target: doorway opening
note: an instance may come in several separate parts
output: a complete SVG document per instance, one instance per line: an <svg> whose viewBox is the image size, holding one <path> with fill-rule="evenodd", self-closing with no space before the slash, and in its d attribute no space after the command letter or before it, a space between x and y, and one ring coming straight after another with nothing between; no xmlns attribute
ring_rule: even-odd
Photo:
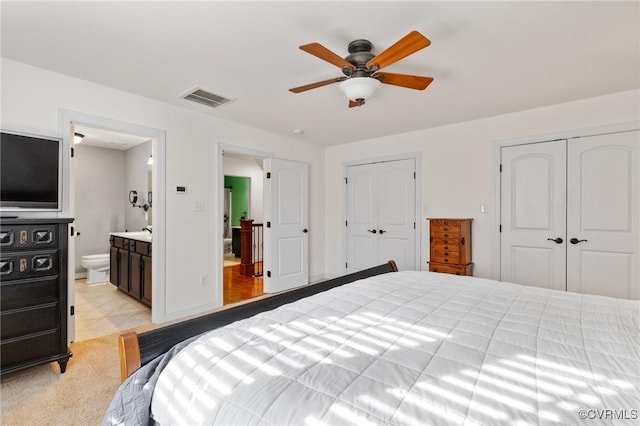
<svg viewBox="0 0 640 426"><path fill-rule="evenodd" d="M222 156L224 196L222 217L223 221L223 306L258 297L264 294L262 267L264 254L264 192L263 188L264 172L263 157L224 150Z"/></svg>
<svg viewBox="0 0 640 426"><path fill-rule="evenodd" d="M125 273L134 275L138 270L126 254L127 268L121 273L114 273L114 260L120 250L112 251L110 239L112 233L142 232L143 237L152 245L153 214L152 189L152 138L75 123L74 132L78 137L74 144L73 171L72 182L75 237L74 251L70 254L74 257L75 290L74 295L75 329L74 342L82 341L151 323L151 309L139 299L130 296L128 289L129 274L126 278L126 286L119 283ZM128 192L139 194L135 206L127 197Z"/></svg>

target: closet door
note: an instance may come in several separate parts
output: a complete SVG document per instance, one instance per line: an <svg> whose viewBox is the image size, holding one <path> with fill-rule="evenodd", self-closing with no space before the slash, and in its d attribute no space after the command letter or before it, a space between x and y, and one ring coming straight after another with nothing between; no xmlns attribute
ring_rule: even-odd
<svg viewBox="0 0 640 426"><path fill-rule="evenodd" d="M640 249L640 211L639 207L640 181L640 132L636 131L579 138L568 141L568 186L567 211L568 215L567 276L569 291L630 299L640 299L639 253Z"/></svg>
<svg viewBox="0 0 640 426"><path fill-rule="evenodd" d="M412 159L380 163L378 167L379 182L378 199L378 254L377 265L390 260L394 260L400 270L415 270L415 180L414 175L416 162Z"/></svg>
<svg viewBox="0 0 640 426"><path fill-rule="evenodd" d="M551 289L566 290L566 140L505 147L501 149L501 280Z"/></svg>
<svg viewBox="0 0 640 426"><path fill-rule="evenodd" d="M349 272L353 272L375 266L378 258L377 247L378 198L377 196L378 178L375 164L365 164L347 167L347 262L347 268Z"/></svg>
<svg viewBox="0 0 640 426"><path fill-rule="evenodd" d="M346 243L347 259L347 271L352 272L380 264L390 260L395 260L399 268L411 270L415 268L415 159L393 161L356 165L347 167L346 195L347 199L347 239Z"/></svg>

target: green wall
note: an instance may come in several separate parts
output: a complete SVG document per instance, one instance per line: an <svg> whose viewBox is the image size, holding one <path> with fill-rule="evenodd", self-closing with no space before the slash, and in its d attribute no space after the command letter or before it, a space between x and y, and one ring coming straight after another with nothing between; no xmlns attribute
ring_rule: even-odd
<svg viewBox="0 0 640 426"><path fill-rule="evenodd" d="M250 178L246 177L229 176L225 175L224 178L224 187L231 187L231 226L240 226L240 219L243 212L247 215L246 219L251 219L248 215L249 210L250 188Z"/></svg>

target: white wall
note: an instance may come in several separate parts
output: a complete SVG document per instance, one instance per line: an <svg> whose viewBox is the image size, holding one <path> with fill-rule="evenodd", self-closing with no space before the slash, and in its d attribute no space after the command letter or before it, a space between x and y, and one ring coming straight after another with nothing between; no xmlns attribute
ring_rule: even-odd
<svg viewBox="0 0 640 426"><path fill-rule="evenodd" d="M243 158L225 155L223 161L223 167L224 175L250 178L250 211L249 218L254 220L254 223L264 223L263 203L264 193L263 187L264 182L263 169L260 164L263 161L249 158Z"/></svg>
<svg viewBox="0 0 640 426"><path fill-rule="evenodd" d="M75 272L86 272L79 262L82 255L109 253L109 233L124 230L124 221L126 196L124 195L126 171L125 166L125 151L79 145L75 145L74 168L75 177L73 184L75 188L75 219L74 224L76 231L80 235L76 238L75 251Z"/></svg>
<svg viewBox="0 0 640 426"><path fill-rule="evenodd" d="M428 250L428 228L427 217L447 217L474 218L472 227L474 275L482 277L491 277L493 261L492 248L492 233L498 231L493 222L494 190L493 147L495 141L633 121L640 119L640 91L635 90L484 119L326 148L324 177L325 181L325 248L326 270L329 275L338 275L344 272L345 255L342 246L344 235L344 209L335 208L344 204L343 166L345 161L361 160L402 153L422 152L421 208L420 227L422 269L427 270ZM487 214L480 213L481 204L487 205Z"/></svg>
<svg viewBox="0 0 640 426"><path fill-rule="evenodd" d="M166 245L166 319L174 319L204 311L222 305L221 290L216 273L222 258L221 230L222 208L217 205L217 188L224 184L217 181L216 158L219 142L273 153L275 157L310 163L310 226L317 231L310 238L310 272L311 276L324 274L324 223L322 207L324 178L323 149L299 140L240 125L198 112L172 106L135 95L31 66L3 58L1 65L2 107L1 128L45 135L58 135L59 110L75 111L155 129L163 129L166 133ZM195 200L204 202L205 212L193 212L193 205ZM175 188L179 185L188 187L186 195L176 194ZM202 276L208 277L209 285L200 285ZM154 229L155 235L163 230ZM235 102L247 102L244 98Z"/></svg>

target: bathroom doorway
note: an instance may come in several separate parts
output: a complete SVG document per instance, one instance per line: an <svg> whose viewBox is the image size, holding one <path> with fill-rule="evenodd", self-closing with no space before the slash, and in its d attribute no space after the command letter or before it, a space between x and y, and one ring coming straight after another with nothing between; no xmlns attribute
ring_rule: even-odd
<svg viewBox="0 0 640 426"><path fill-rule="evenodd" d="M152 179L153 173L152 138L80 124L74 124L75 133L72 183L75 238L73 251L75 282L73 307L75 319L73 341L82 341L151 323L151 309L119 289L110 282L110 233L116 232L141 231L146 228L152 245L153 215L153 190ZM130 193L138 194L136 202L131 204Z"/></svg>
<svg viewBox="0 0 640 426"><path fill-rule="evenodd" d="M262 260L263 246L262 232L264 219L263 198L263 158L250 155L236 153L224 150L222 158L224 197L222 217L223 221L223 306L257 297L263 295ZM244 247L244 259L243 256L243 246L248 240L251 248ZM250 253L251 258L247 260L247 253Z"/></svg>

